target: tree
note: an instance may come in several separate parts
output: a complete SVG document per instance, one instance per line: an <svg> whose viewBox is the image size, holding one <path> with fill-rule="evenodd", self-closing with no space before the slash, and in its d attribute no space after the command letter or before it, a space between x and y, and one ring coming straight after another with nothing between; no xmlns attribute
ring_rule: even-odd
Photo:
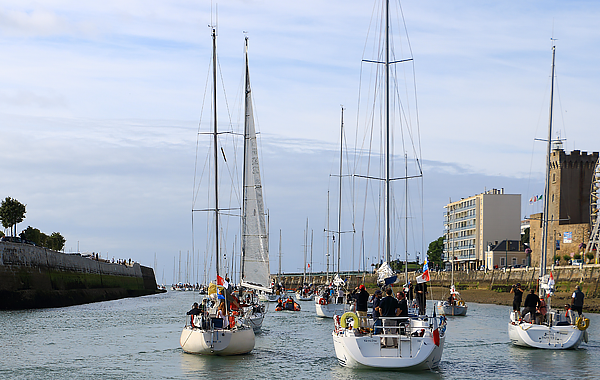
<svg viewBox="0 0 600 380"><path fill-rule="evenodd" d="M11 232L12 236L16 236L16 225L21 222L22 222L25 217L26 209L26 205L22 204L17 200L10 197L6 197L2 202L0 206L0 219L4 228L11 228Z"/></svg>
<svg viewBox="0 0 600 380"><path fill-rule="evenodd" d="M18 235L23 239L35 243L36 245L46 247L47 243L48 237L45 233L41 232L39 229L29 226Z"/></svg>
<svg viewBox="0 0 600 380"><path fill-rule="evenodd" d="M53 232L47 240L47 248L57 251L61 251L64 247L66 241L64 237L59 233L57 232Z"/></svg>
<svg viewBox="0 0 600 380"><path fill-rule="evenodd" d="M443 236L435 240L429 244L427 253L429 262L434 263L441 267L443 265L443 261L442 256L444 244L444 238Z"/></svg>

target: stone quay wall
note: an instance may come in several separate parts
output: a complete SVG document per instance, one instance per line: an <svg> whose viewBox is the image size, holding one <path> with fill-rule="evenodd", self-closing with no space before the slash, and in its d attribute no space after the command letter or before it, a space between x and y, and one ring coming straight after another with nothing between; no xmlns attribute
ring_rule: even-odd
<svg viewBox="0 0 600 380"><path fill-rule="evenodd" d="M480 289L495 290L500 292L509 291L512 284L521 283L522 287L528 289L536 286L540 273L540 268L513 268L484 271L454 271L454 283L457 289ZM575 266L553 266L547 268L547 273L552 273L555 281L556 291L571 291L577 283L582 286L587 297L600 297L600 264L587 264ZM376 275L371 273L353 272L342 272L339 277L348 280L349 287L353 288L359 284L363 283L370 287L376 286ZM429 284L433 286L450 287L452 280L452 273L444 271L430 273L431 280ZM287 289L293 289L301 287L303 280L303 276L300 272L281 275L281 281ZM316 273L307 278L306 282L311 282L317 286L327 285L327 276L323 273ZM408 277L413 283L419 274L414 272L409 272ZM402 284L406 281L404 273L398 273L398 282ZM333 280L334 274L329 274L329 281ZM277 275L271 275L272 279L276 281Z"/></svg>
<svg viewBox="0 0 600 380"><path fill-rule="evenodd" d="M156 282L153 270L136 263L130 265L116 264L84 257L77 254L67 254L28 244L7 242L0 242L0 309L19 309L66 306L156 293Z"/></svg>

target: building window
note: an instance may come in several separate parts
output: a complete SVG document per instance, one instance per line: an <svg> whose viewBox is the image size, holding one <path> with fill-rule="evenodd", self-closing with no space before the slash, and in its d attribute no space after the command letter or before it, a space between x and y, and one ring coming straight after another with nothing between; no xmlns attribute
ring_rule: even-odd
<svg viewBox="0 0 600 380"><path fill-rule="evenodd" d="M503 268L505 265L505 258L501 257L500 260L500 264Z"/></svg>

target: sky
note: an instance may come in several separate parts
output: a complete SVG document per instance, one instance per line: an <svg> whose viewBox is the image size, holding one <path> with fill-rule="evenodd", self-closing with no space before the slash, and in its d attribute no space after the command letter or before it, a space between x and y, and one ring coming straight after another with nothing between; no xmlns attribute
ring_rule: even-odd
<svg viewBox="0 0 600 380"><path fill-rule="evenodd" d="M99 252L103 257L129 258L156 269L157 282L171 283L181 253L184 267L192 247L191 213L195 165L203 165L206 145L197 133L209 124L210 65L212 42L210 25L218 25L219 84L228 100L220 99L223 128L239 128L240 90L243 78L244 35L248 35L252 89L261 149L261 167L271 234L271 272L277 272L278 233L282 231L283 272L297 272L303 269L304 231L307 218L314 233L313 270L324 270L328 191L332 191L330 224L336 223L335 202L339 156L340 105L345 106L345 125L350 137L358 126L359 90L367 33L373 17L374 1L316 1L290 2L268 1L127 1L79 2L62 0L30 1L0 0L0 198L13 197L27 205L26 219L17 227L19 231L30 225L48 234L58 230L67 240L65 251ZM600 75L596 65L600 60L600 4L593 1L472 1L450 2L437 0L428 2L402 1L402 5L414 63L423 172L423 248L410 248L410 255L425 251L427 244L443 234L443 208L449 201L471 196L492 188L504 188L507 193L522 195L522 217L541 210L539 204L529 205L527 199L542 192L545 145L533 139L546 139L549 100L552 37L556 46L556 76L555 127L567 150L599 151ZM353 251L344 249L342 269L357 269L361 233L356 232ZM188 277L198 278L204 260L197 257ZM202 231L195 231L195 250L204 251ZM236 221L228 223L230 237L235 236ZM373 262L376 250L365 254Z"/></svg>

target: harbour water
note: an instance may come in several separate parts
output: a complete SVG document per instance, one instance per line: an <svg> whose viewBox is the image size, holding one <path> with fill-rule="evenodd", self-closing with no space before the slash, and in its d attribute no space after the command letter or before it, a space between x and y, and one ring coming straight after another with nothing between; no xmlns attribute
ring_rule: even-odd
<svg viewBox="0 0 600 380"><path fill-rule="evenodd" d="M255 349L248 355L233 357L205 357L183 353L179 345L179 336L191 304L199 298L195 292L169 292L165 294L53 309L0 311L0 378L5 379L210 379L278 379L286 377L297 379L397 379L399 373L383 371L357 371L340 367L335 357L331 335L333 320L316 318L313 302L301 302L301 312L274 312L273 306L265 319L263 332L257 335ZM509 307L470 303L467 317L450 317L445 347L440 368L434 372L427 371L401 374L402 379L521 379L525 378L586 379L597 378L600 370L600 315L587 314L591 321L589 343L577 350L555 351L520 348L509 344L507 333Z"/></svg>

